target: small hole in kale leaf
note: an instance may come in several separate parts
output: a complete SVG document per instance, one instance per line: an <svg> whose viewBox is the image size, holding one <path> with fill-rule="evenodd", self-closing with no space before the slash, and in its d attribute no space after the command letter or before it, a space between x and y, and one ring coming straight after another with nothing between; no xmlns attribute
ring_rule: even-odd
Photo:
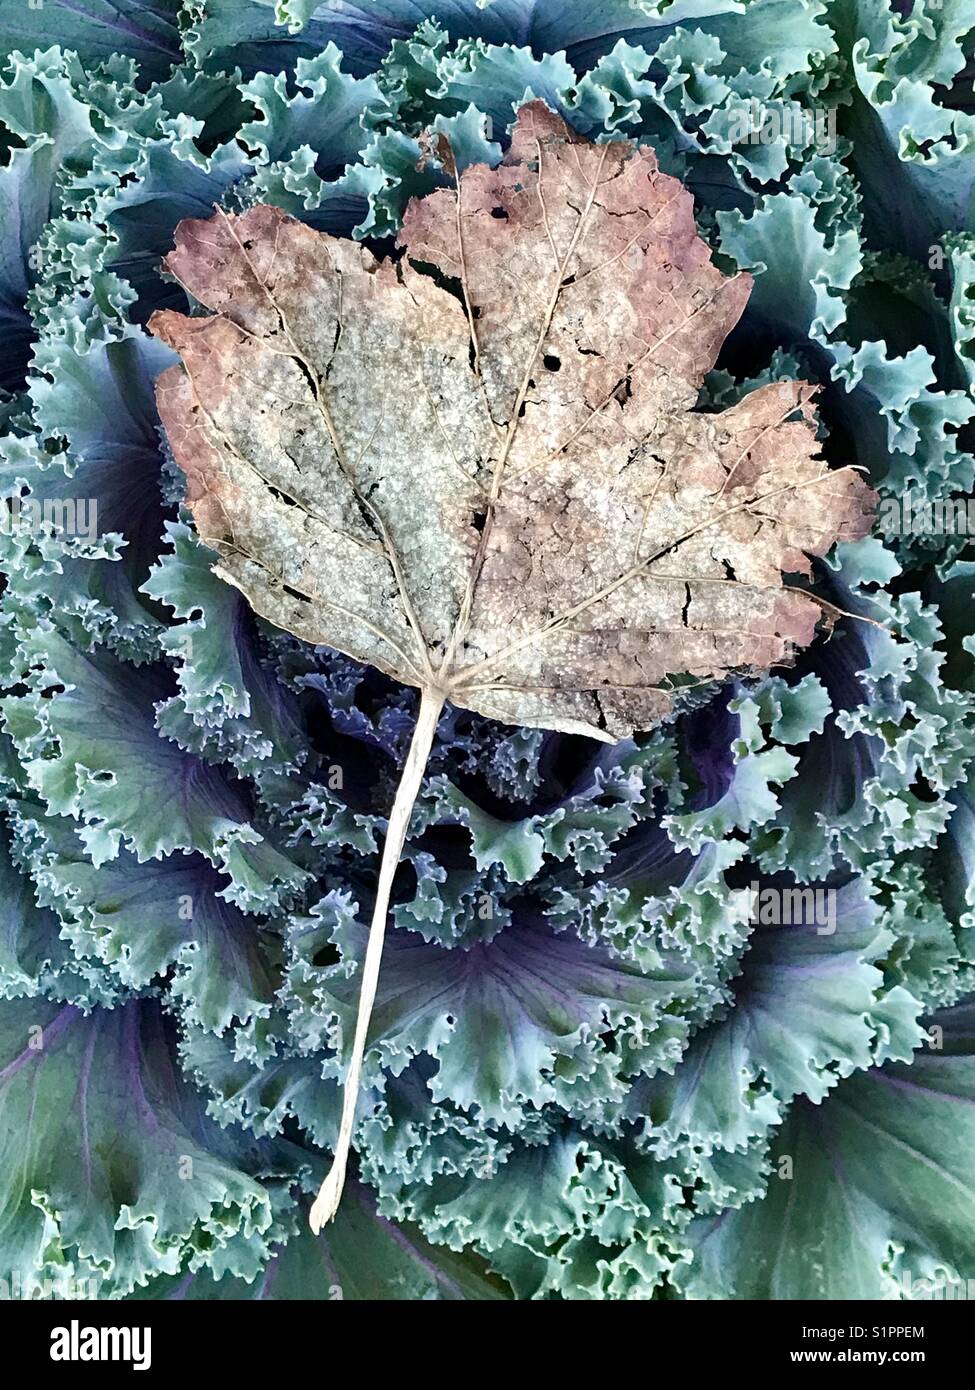
<svg viewBox="0 0 975 1390"><path fill-rule="evenodd" d="M911 793L924 803L932 803L937 802L940 798L925 777L918 775L915 779L910 788Z"/></svg>

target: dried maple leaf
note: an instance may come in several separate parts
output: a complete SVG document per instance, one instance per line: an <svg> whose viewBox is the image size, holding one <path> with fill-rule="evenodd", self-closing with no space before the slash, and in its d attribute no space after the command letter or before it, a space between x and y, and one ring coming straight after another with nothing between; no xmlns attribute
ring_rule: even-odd
<svg viewBox="0 0 975 1390"><path fill-rule="evenodd" d="M420 714L384 846L336 1163L312 1214L316 1228L333 1213L340 1196L394 872L444 699L500 720L615 739L653 725L671 706L671 674L708 678L782 663L812 638L821 609L782 575L809 572L809 557L867 531L873 495L851 469L829 471L817 457L810 385L789 380L763 387L719 415L693 412L699 386L749 298L750 276L722 276L695 228L691 194L659 170L651 149L577 139L542 103L523 106L503 165L471 167L448 189L410 203L400 240L406 257L379 262L359 244L322 235L271 207L181 224L166 267L211 314L156 313L150 325L183 359L157 382L159 406L200 533L221 555L218 573L243 591L259 614L304 639L334 647L422 690Z"/></svg>

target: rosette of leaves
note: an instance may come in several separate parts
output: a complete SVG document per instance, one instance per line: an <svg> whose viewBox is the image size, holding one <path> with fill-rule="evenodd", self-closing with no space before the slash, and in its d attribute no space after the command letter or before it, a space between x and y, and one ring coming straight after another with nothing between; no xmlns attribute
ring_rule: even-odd
<svg viewBox="0 0 975 1390"><path fill-rule="evenodd" d="M962 6L905 19L879 3L601 7L597 35L590 6L436 5L436 21L363 1L353 14L325 5L280 14L264 3L59 9L63 52L47 49L52 8L4 12L1 94L4 488L50 502L97 498L95 534L3 532L5 917L0 967L5 1156L0 1249L23 1287L89 1276L114 1297L862 1297L970 1269L967 994L972 991L968 793L972 711L964 537L877 535L839 548L812 575L817 597L852 614L787 669L681 695L680 712L652 734L611 745L447 708L397 876L356 1138L357 1168L335 1222L313 1238L294 1199L322 1180L335 1138L379 856L417 700L397 681L256 620L192 528L154 406L154 382L176 359L143 330L152 311L192 307L158 268L180 221L266 205L388 257L409 198L456 185L421 132L447 137L459 168L502 160L518 106L536 96L588 139L633 138L694 193L694 215L725 276L748 270L755 289L701 390L698 411L719 413L771 382L818 382L819 449L833 468L859 463L883 499L966 494L971 485L969 136L963 83L971 23ZM836 931L751 923L752 884L833 887ZM793 115L835 110L836 147L813 149ZM779 142L743 135L764 110L791 117ZM39 1149L24 1145L28 1095L49 1126ZM825 1171L849 1175L821 1229Z"/></svg>

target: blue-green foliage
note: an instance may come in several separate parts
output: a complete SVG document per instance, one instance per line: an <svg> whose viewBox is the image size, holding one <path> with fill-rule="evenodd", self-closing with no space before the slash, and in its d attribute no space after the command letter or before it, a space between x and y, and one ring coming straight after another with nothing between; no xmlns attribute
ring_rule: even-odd
<svg viewBox="0 0 975 1390"><path fill-rule="evenodd" d="M179 483L156 419L152 383L171 355L143 330L149 313L182 297L158 269L180 219L270 200L322 230L378 241L395 232L407 201L445 179L417 141L430 125L448 135L460 165L500 159L519 103L540 96L584 134L643 140L695 193L700 226L723 264L752 270L756 289L700 401L715 410L771 377L802 374L819 382L825 457L864 468L885 502L968 496L974 487L975 118L951 88L971 59L975 1L949 0L905 18L881 0L444 0L437 1L155 0L7 6L0 24L0 303L3 496L98 505L91 535L1 527L0 740L0 1275L29 1290L49 1280L95 1279L103 1296L447 1298L873 1297L910 1276L967 1276L975 1258L975 1036L967 997L975 988L975 570L962 535L881 535L838 548L816 576L816 593L845 614L790 670L687 698L678 718L615 749L446 712L397 880L356 1136L357 1172L322 1258L301 1214L333 1143L384 818L413 723L416 696L348 660L270 630L216 577L179 504ZM806 905L790 926L754 922L753 885L830 892L832 931ZM759 107L779 120L782 139L753 139ZM818 112L836 124L826 148L800 119Z"/></svg>

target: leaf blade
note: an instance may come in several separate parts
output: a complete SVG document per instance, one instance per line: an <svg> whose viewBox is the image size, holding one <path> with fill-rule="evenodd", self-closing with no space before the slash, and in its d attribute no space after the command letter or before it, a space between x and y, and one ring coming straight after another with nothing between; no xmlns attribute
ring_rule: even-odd
<svg viewBox="0 0 975 1390"><path fill-rule="evenodd" d="M652 150L583 141L539 101L522 107L509 153L500 167L472 166L449 188L410 203L400 240L407 258L379 263L362 247L317 233L270 207L181 225L167 267L213 314L200 320L164 311L151 326L184 360L159 382L160 411L187 480L197 526L221 556L221 570L271 622L507 722L618 739L667 715L672 675L707 678L784 663L813 637L820 610L782 583L785 572L809 573L808 556L865 533L872 494L851 471L827 471L816 456L812 388L801 382L772 382L717 416L693 412L697 390L748 299L750 276L723 277L695 229L691 194L658 170Z"/></svg>

